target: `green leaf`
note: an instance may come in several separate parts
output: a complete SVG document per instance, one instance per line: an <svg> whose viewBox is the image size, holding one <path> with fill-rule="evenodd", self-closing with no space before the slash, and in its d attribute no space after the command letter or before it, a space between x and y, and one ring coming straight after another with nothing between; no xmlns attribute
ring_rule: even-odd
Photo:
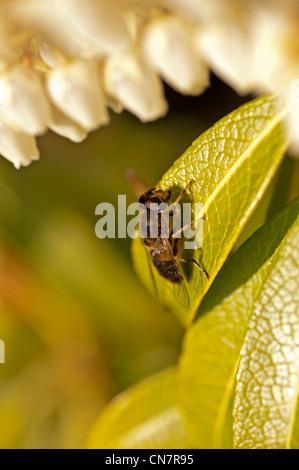
<svg viewBox="0 0 299 470"><path fill-rule="evenodd" d="M294 158L287 155L285 155L279 169L264 195L246 224L234 246L232 252L234 252L259 228L263 225L274 215L285 207L294 197L290 198L290 183L292 179L292 175L294 174L295 162Z"/></svg>
<svg viewBox="0 0 299 470"><path fill-rule="evenodd" d="M285 114L285 108L281 101L270 96L257 99L242 106L218 122L195 141L164 175L158 185L163 189L173 189L173 197L185 187L191 180L195 181L189 192L191 201L195 203L202 203L205 217L202 249L192 254L205 268L210 275L210 281L196 268L185 270L190 301L190 309L184 308L176 299L167 282L155 272L159 298L175 311L181 322L185 325L192 320L201 301L227 257L246 222L271 181L282 159L286 146L286 141L283 128L283 121ZM145 249L140 239L136 239L133 243L132 251L135 268L142 281L154 292Z"/></svg>
<svg viewBox="0 0 299 470"><path fill-rule="evenodd" d="M299 317L298 308L299 276L299 197L253 235L230 259L222 269L200 307L197 321L187 334L179 368L179 403L193 443L200 447L230 447L234 445L241 448L278 448L291 446L291 440L296 438L295 420L299 386Z"/></svg>
<svg viewBox="0 0 299 470"><path fill-rule="evenodd" d="M173 368L155 376L145 381L115 398L111 404L102 412L90 433L88 444L88 448L121 449L145 448L150 449L171 449L188 448L189 444L180 411L177 407L176 384L176 372Z"/></svg>

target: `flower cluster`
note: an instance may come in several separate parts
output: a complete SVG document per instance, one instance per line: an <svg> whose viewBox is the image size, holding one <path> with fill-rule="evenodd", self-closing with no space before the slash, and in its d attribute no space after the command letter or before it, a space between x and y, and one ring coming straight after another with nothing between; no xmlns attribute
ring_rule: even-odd
<svg viewBox="0 0 299 470"><path fill-rule="evenodd" d="M109 122L109 108L117 112L127 109L144 122L157 119L167 113L167 103L164 97L162 80L183 94L198 95L209 85L209 69L240 93L269 91L287 95L291 106L289 130L295 146L299 146L299 138L296 131L299 120L298 92L299 62L299 6L297 0L250 0L161 0L64 0L0 0L0 153L18 167L28 164L40 156L34 138L49 129L76 142L82 141L90 131Z"/></svg>

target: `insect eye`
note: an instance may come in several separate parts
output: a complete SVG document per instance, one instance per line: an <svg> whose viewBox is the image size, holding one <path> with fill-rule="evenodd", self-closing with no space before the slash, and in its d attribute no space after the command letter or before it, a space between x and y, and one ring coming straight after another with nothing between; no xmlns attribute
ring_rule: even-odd
<svg viewBox="0 0 299 470"><path fill-rule="evenodd" d="M141 195L139 199L139 203L144 204L145 204L146 200L146 198L144 194L142 195Z"/></svg>

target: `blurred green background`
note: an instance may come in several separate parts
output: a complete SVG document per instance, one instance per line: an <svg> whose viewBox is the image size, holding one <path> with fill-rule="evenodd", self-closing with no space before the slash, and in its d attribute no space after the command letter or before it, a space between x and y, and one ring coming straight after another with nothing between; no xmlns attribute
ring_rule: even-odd
<svg viewBox="0 0 299 470"><path fill-rule="evenodd" d="M250 97L240 97L213 76L211 87L202 96L195 98L183 97L166 87L166 94L170 108L166 117L153 123L143 124L129 113L113 114L109 125L94 132L81 144L74 144L50 132L38 139L41 156L40 161L18 171L4 159L0 159L0 336L5 344L6 364L0 364L0 448L76 448L84 446L87 432L102 408L119 392L149 375L175 363L180 350L182 330L174 317L148 294L137 278L132 268L129 239L97 239L95 233L95 208L101 201L116 204L118 194L127 194L127 204L135 201L135 197L124 175L127 168L134 168L142 180L149 185L154 185L173 162L199 135L216 121Z"/></svg>

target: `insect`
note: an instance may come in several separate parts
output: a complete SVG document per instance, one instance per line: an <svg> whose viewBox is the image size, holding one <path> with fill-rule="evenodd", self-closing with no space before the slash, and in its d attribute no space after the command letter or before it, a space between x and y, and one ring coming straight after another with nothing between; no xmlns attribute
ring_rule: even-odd
<svg viewBox="0 0 299 470"><path fill-rule="evenodd" d="M170 203L171 194L170 190L166 191L154 188L150 188L140 196L139 201L145 208L145 234L143 241L150 257L152 263L161 276L166 279L175 286L180 286L183 290L184 303L189 305L188 293L185 284L184 278L178 262L191 263L203 272L205 276L209 279L209 275L205 269L194 259L187 259L178 257L179 246L180 238L174 237L178 232L173 233L172 214L169 210L169 223L167 237L163 233L163 215ZM192 179L181 192L173 204L178 203L182 198L186 192L194 182ZM153 220L157 220L157 231L153 237L151 233ZM157 210L157 206L161 204L165 206ZM156 214L156 219L152 216L154 211Z"/></svg>

